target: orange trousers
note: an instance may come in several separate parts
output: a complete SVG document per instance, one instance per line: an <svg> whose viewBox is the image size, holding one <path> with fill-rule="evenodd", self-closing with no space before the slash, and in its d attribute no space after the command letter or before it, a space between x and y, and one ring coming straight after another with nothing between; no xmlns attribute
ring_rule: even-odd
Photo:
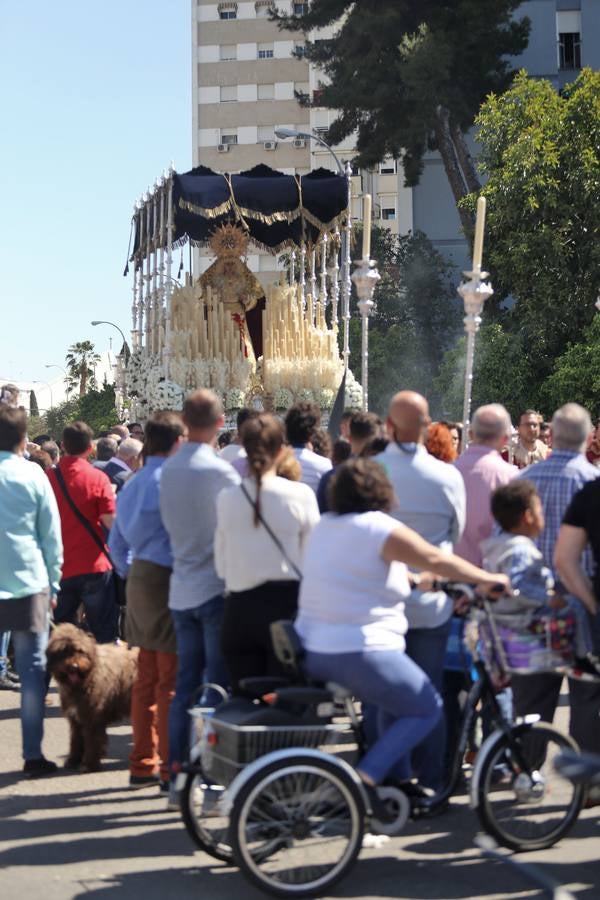
<svg viewBox="0 0 600 900"><path fill-rule="evenodd" d="M178 658L176 653L147 650L142 648L139 654L137 677L132 690L131 715L133 736L133 746L129 757L131 774L135 776L148 776L158 773L162 781L169 781L168 760L168 720L170 703L174 695Z"/></svg>

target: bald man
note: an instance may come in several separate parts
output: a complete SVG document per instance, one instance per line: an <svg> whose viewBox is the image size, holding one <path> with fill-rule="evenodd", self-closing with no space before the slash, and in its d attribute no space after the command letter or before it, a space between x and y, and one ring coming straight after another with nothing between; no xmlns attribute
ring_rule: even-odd
<svg viewBox="0 0 600 900"><path fill-rule="evenodd" d="M491 535L494 523L490 507L490 496L495 489L506 484L518 475L518 469L503 460L500 453L511 433L511 421L507 410L499 404L490 404L478 408L473 415L470 432L471 443L454 464L463 478L466 491L466 523L462 537L455 547L455 552L475 565L482 566L481 542Z"/></svg>
<svg viewBox="0 0 600 900"><path fill-rule="evenodd" d="M392 515L433 544L450 552L464 529L466 499L462 476L454 467L429 455L424 445L428 426L431 422L427 399L414 391L401 391L392 398L387 419L388 432L392 439L385 451L375 458L385 469L394 487L396 500ZM421 592L414 590L407 601L405 610L409 625L406 641L406 652L426 672L438 691L442 689L444 659L453 606L451 599L443 592ZM437 790L443 786L446 727L443 719L413 756L413 761L418 761L415 772L424 786Z"/></svg>

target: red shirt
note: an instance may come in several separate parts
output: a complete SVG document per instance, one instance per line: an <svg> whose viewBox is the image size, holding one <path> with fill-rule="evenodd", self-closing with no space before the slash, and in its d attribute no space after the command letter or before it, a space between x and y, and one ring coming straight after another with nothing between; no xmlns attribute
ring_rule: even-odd
<svg viewBox="0 0 600 900"><path fill-rule="evenodd" d="M101 514L115 514L115 497L109 478L100 470L95 468L84 458L67 456L62 458L58 464L70 495L75 505L91 524L101 540L105 542L105 534L100 521ZM108 560L76 517L64 496L52 468L47 473L56 497L60 515L64 555L62 574L63 579L79 575L103 572L112 568Z"/></svg>

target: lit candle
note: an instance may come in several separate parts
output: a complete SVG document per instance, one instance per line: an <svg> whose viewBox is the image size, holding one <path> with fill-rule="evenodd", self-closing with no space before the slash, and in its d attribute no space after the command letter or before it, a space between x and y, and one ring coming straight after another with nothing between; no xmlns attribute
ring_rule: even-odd
<svg viewBox="0 0 600 900"><path fill-rule="evenodd" d="M473 271L480 272L482 267L482 258L484 234L486 210L486 197L480 196L477 201L476 221L473 254Z"/></svg>
<svg viewBox="0 0 600 900"><path fill-rule="evenodd" d="M363 233L362 256L363 260L370 258L371 244L371 224L372 202L372 198L370 194L365 194L363 200Z"/></svg>

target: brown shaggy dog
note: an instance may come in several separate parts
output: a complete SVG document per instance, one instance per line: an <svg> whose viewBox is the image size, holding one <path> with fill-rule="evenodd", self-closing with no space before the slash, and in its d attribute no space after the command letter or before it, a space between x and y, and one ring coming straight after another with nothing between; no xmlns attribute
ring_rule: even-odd
<svg viewBox="0 0 600 900"><path fill-rule="evenodd" d="M71 735L69 755L65 762L65 767L76 769L81 766L88 771L97 771L106 752L107 726L129 716L132 687L136 677L138 651L128 649L125 645L104 644L98 645L93 637L72 624L60 624L53 630L47 649L48 670L57 682L63 712L70 724Z"/></svg>

